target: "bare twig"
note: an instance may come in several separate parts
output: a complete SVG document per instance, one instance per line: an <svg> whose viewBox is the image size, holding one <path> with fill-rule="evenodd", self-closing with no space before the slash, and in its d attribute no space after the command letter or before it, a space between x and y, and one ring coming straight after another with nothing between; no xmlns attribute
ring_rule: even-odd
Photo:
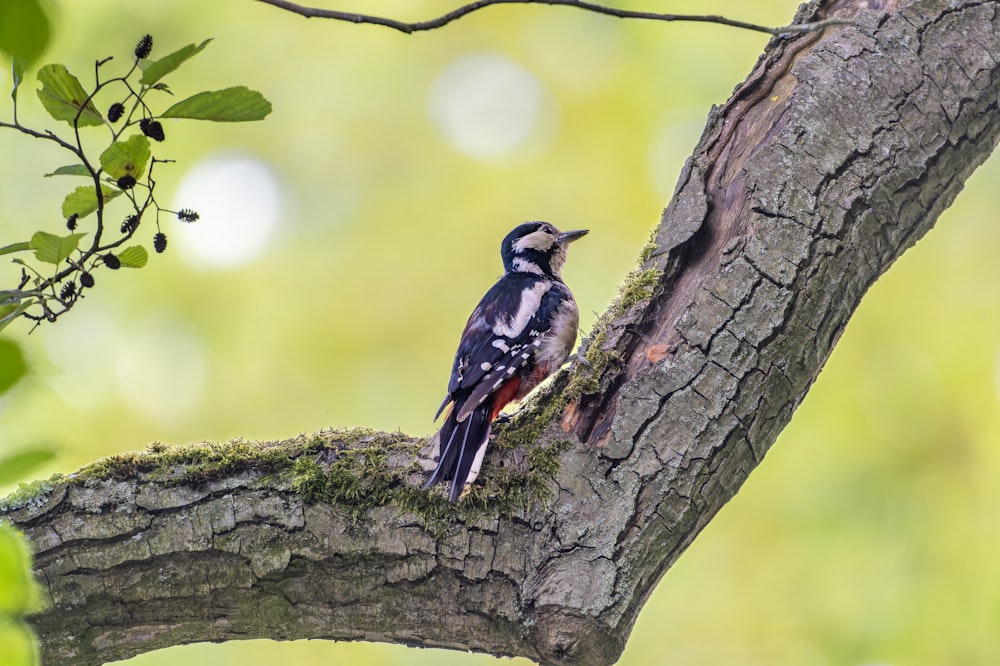
<svg viewBox="0 0 1000 666"><path fill-rule="evenodd" d="M846 19L836 18L775 28L736 20L716 15L682 15L619 9L580 0L477 0L433 19L415 22L406 22L384 17L306 6L285 0L257 0L266 4L309 18L322 18L362 24L378 25L408 34L440 28L469 14L489 6L505 4L537 4L567 6L618 18L663 21L678 21L712 23L779 36L807 33L834 25L848 25L853 22Z"/></svg>

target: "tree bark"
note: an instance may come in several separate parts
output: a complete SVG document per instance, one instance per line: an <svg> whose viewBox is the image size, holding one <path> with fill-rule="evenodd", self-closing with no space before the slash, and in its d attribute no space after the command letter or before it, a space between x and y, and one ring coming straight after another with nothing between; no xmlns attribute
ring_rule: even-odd
<svg viewBox="0 0 1000 666"><path fill-rule="evenodd" d="M857 24L773 42L727 104L714 110L635 275L583 345L593 369L577 365L559 375L501 434L484 467L484 485L455 506L417 489L423 476L412 462L421 440L380 433L325 433L288 442L161 449L105 461L41 487L35 495L11 498L1 513L27 533L50 605L34 618L46 664L97 664L176 644L246 638L372 640L524 656L545 664L610 664L618 659L638 613L658 580L758 464L803 398L867 288L934 223L997 143L1000 126L1000 19L997 1L824 0L802 8L798 21L847 16Z"/></svg>

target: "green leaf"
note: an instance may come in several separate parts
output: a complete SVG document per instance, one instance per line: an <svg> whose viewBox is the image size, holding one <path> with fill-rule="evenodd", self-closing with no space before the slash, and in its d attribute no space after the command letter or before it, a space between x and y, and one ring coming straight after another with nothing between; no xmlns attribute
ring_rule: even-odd
<svg viewBox="0 0 1000 666"><path fill-rule="evenodd" d="M79 186L65 198L62 207L62 213L65 218L76 213L78 218L82 218L97 210L98 206L97 196L95 186ZM121 194L121 190L114 189L102 184L101 188L104 204Z"/></svg>
<svg viewBox="0 0 1000 666"><path fill-rule="evenodd" d="M27 365L22 352L18 344L12 340L0 339L0 396L11 388L27 373ZM0 485L4 484L3 473L5 461L0 460Z"/></svg>
<svg viewBox="0 0 1000 666"><path fill-rule="evenodd" d="M67 175L93 177L88 168L81 164L61 166L52 172L43 175L46 177L50 177L60 175Z"/></svg>
<svg viewBox="0 0 1000 666"><path fill-rule="evenodd" d="M53 459L57 455L53 450L46 448L34 448L15 453L0 460L0 486L13 484L25 479L37 469Z"/></svg>
<svg viewBox="0 0 1000 666"><path fill-rule="evenodd" d="M0 51L19 60L26 66L35 62L45 49L50 39L51 27L50 22L38 0L0 0ZM18 81L15 76L15 90Z"/></svg>
<svg viewBox="0 0 1000 666"><path fill-rule="evenodd" d="M266 117L272 110L272 104L260 93L243 86L238 86L216 91L208 91L196 94L171 106L160 117L185 118L207 120L219 122L236 122L260 120Z"/></svg>
<svg viewBox="0 0 1000 666"><path fill-rule="evenodd" d="M23 297L24 292L17 290L0 290L0 308L9 307L13 304L19 303ZM6 312L0 311L0 316L3 316Z"/></svg>
<svg viewBox="0 0 1000 666"><path fill-rule="evenodd" d="M136 245L123 249L117 256L121 263L121 267L140 268L145 266L148 260L148 252L142 245Z"/></svg>
<svg viewBox="0 0 1000 666"><path fill-rule="evenodd" d="M31 584L31 562L30 553L25 542L13 528L6 524L0 524L0 614L21 614L29 609L32 595Z"/></svg>
<svg viewBox="0 0 1000 666"><path fill-rule="evenodd" d="M50 115L57 120L64 120L72 126L79 112L79 126L94 126L103 124L103 119L92 102L87 102L88 96L77 78L69 72L65 66L60 64L48 64L39 69L38 78L43 86L38 92L39 99Z"/></svg>
<svg viewBox="0 0 1000 666"><path fill-rule="evenodd" d="M24 301L14 301L10 304L5 304L0 307L0 331L14 321L24 312L35 303L34 299L28 299ZM17 306L12 303L19 303Z"/></svg>
<svg viewBox="0 0 1000 666"><path fill-rule="evenodd" d="M16 103L18 89L22 81L26 67L22 59L16 56L12 57L12 76L13 84L11 93L11 97Z"/></svg>
<svg viewBox="0 0 1000 666"><path fill-rule="evenodd" d="M101 165L105 172L116 180L126 175L130 175L137 180L142 176L151 153L150 142L143 134L132 135L127 141L118 141L111 144L100 156Z"/></svg>
<svg viewBox="0 0 1000 666"><path fill-rule="evenodd" d="M14 243L1 247L0 248L0 255L10 254L11 253L23 251L31 249L29 242L17 242L19 243Z"/></svg>
<svg viewBox="0 0 1000 666"><path fill-rule="evenodd" d="M33 236L30 242L31 248L35 250L35 258L46 263L57 264L65 260L78 247L80 239L87 234L83 233L74 233L61 237L42 231L38 231Z"/></svg>
<svg viewBox="0 0 1000 666"><path fill-rule="evenodd" d="M158 60L142 64L143 74L140 80L141 85L151 86L205 48L212 41L211 37L198 45L190 44Z"/></svg>
<svg viewBox="0 0 1000 666"><path fill-rule="evenodd" d="M40 666L40 658L36 638L29 625L23 620L0 614L0 644L3 648L4 666ZM32 592L28 591L29 598L36 595ZM28 585L33 587L34 583L29 581ZM16 590L25 589L19 586Z"/></svg>
<svg viewBox="0 0 1000 666"><path fill-rule="evenodd" d="M19 614L27 609L29 594L29 582L30 560L23 541L10 526L3 524L0 528L0 610L5 614Z"/></svg>

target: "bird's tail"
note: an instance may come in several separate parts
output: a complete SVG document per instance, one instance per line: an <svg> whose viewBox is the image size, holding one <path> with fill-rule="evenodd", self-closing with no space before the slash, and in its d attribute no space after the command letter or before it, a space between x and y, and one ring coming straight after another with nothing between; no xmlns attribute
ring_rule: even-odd
<svg viewBox="0 0 1000 666"><path fill-rule="evenodd" d="M477 477L488 444L491 422L491 410L488 403L477 407L460 422L457 417L462 410L456 407L450 411L437 435L439 448L438 465L422 488L426 489L442 481L451 480L449 495L450 501L455 501L460 497L465 485L473 482Z"/></svg>

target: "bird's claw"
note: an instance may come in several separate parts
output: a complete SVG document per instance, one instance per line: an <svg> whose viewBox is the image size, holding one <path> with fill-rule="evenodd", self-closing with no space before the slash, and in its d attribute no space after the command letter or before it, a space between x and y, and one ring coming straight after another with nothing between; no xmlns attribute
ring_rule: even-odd
<svg viewBox="0 0 1000 666"><path fill-rule="evenodd" d="M506 413L501 413L495 418L493 422L494 424L505 425L509 423L512 419L513 415Z"/></svg>

